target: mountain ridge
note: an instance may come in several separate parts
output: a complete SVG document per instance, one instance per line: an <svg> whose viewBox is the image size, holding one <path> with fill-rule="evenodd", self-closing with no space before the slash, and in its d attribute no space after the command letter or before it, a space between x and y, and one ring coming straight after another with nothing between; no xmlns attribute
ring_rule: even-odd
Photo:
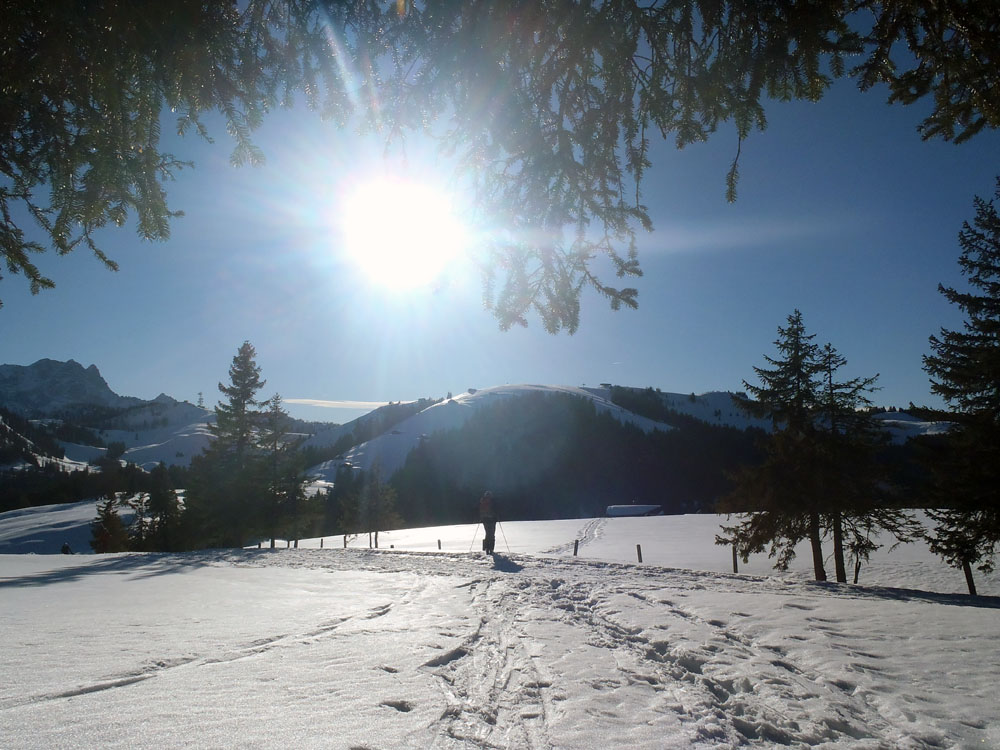
<svg viewBox="0 0 1000 750"><path fill-rule="evenodd" d="M404 464L409 453L431 433L461 427L480 405L535 392L565 394L591 401L597 409L647 432L674 428L615 403L613 391L652 398L666 409L714 426L770 428L766 421L747 416L734 400L734 393L725 391L683 394L638 387L603 384L599 387L522 384L472 389L451 398L385 406L348 423L309 432L302 446L320 458L308 469L320 483L331 482L340 466L368 470L377 463L388 476ZM161 393L155 399L146 400L114 393L94 363L86 367L71 359L64 362L45 358L30 365L0 365L0 407L30 419L75 419L100 433L102 441L125 443L124 459L147 469L161 462L186 466L211 440L208 426L215 417L212 411ZM899 443L914 435L941 432L947 423L922 422L900 412L883 415L886 428ZM67 459L84 463L101 456L104 447L62 442Z"/></svg>
<svg viewBox="0 0 1000 750"><path fill-rule="evenodd" d="M86 367L72 359L64 361L42 358L30 365L0 365L0 405L23 416L40 417L52 417L86 407L125 408L143 403L143 399L119 395L112 390L94 363Z"/></svg>

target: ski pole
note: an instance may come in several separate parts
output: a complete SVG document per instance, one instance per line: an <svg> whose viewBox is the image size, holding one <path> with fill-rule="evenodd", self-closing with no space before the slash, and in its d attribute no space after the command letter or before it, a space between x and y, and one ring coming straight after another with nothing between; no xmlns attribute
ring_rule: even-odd
<svg viewBox="0 0 1000 750"><path fill-rule="evenodd" d="M498 521L497 523L505 542L505 546L506 546L508 550L508 554L510 554L510 549L506 539L505 534L503 531L502 524Z"/></svg>
<svg viewBox="0 0 1000 750"><path fill-rule="evenodd" d="M469 552L471 553L475 540L476 537L478 533L478 528L479 524L476 524L472 541L470 544Z"/></svg>

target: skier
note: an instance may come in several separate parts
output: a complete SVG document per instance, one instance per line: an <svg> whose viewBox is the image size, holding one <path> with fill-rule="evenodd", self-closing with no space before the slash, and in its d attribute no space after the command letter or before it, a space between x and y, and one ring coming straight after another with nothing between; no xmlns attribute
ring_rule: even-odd
<svg viewBox="0 0 1000 750"><path fill-rule="evenodd" d="M489 554L493 554L495 545L495 532L498 519L496 504L490 491L486 491L481 498L479 503L480 519L484 527L485 537L483 543L483 550Z"/></svg>
<svg viewBox="0 0 1000 750"><path fill-rule="evenodd" d="M71 548L68 542L64 542L61 549L61 553L67 555L72 554Z"/></svg>

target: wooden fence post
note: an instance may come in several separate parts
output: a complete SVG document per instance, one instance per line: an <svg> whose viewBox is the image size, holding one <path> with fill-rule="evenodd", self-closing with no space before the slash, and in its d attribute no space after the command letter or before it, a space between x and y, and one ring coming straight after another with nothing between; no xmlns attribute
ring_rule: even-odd
<svg viewBox="0 0 1000 750"><path fill-rule="evenodd" d="M738 558L737 545L734 543L732 546L732 552L733 570L734 574L739 573L738 566Z"/></svg>
<svg viewBox="0 0 1000 750"><path fill-rule="evenodd" d="M579 540L578 539L574 541L574 546L573 555L574 557L578 555Z"/></svg>
<svg viewBox="0 0 1000 750"><path fill-rule="evenodd" d="M640 544L636 544L636 546L638 562L641 563L643 562L642 555L641 546Z"/></svg>
<svg viewBox="0 0 1000 750"><path fill-rule="evenodd" d="M437 546L438 550L441 550L441 541L439 538L437 541Z"/></svg>
<svg viewBox="0 0 1000 750"><path fill-rule="evenodd" d="M320 549L322 549L324 545L324 540L321 536L320 541Z"/></svg>

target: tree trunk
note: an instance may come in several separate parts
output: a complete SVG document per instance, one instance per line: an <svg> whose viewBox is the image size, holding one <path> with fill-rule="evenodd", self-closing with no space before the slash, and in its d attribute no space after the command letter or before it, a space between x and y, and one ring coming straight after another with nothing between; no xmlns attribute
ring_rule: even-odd
<svg viewBox="0 0 1000 750"><path fill-rule="evenodd" d="M834 550L836 580L840 583L847 583L847 578L844 554L843 538L842 519L841 515L839 511L835 511L833 517L833 528Z"/></svg>
<svg viewBox="0 0 1000 750"><path fill-rule="evenodd" d="M809 524L809 536L812 549L813 560L814 566L815 580L820 581L826 581L827 579L823 563L823 557L821 544L819 516L818 512L814 511L810 513Z"/></svg>
<svg viewBox="0 0 1000 750"><path fill-rule="evenodd" d="M963 561L962 566L966 579L970 595L976 596L977 594L970 563L967 561Z"/></svg>

